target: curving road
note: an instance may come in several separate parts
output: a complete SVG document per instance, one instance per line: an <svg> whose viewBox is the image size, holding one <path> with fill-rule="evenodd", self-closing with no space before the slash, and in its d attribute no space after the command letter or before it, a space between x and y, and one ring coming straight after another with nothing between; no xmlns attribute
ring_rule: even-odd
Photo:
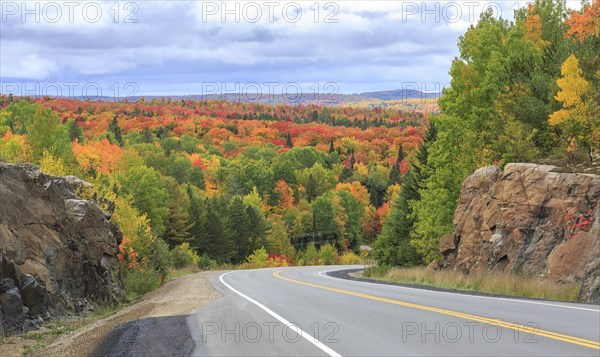
<svg viewBox="0 0 600 357"><path fill-rule="evenodd" d="M385 356L421 355L432 356L514 356L518 355L541 356L600 356L600 306L475 296L338 279L327 275L328 271L353 268L357 266L338 267L298 267L236 271L212 276L212 284L225 295L220 299L195 311L187 320L195 346L194 355L260 356Z"/></svg>

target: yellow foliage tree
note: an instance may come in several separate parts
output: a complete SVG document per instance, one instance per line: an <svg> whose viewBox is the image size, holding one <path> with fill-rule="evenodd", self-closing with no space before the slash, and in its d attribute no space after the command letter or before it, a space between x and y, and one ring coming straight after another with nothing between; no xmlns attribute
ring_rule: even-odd
<svg viewBox="0 0 600 357"><path fill-rule="evenodd" d="M29 147L28 147L25 135L19 135L13 134L10 130L3 135L5 136L0 136L0 161L17 162L22 162L29 161Z"/></svg>
<svg viewBox="0 0 600 357"><path fill-rule="evenodd" d="M49 150L44 149L42 155L39 166L42 172L55 176L63 176L68 175L68 170L62 158L52 155Z"/></svg>
<svg viewBox="0 0 600 357"><path fill-rule="evenodd" d="M564 138L574 152L573 144L585 149L591 161L593 149L598 147L598 142L594 142L593 138L597 136L595 132L599 130L599 124L600 120L598 106L593 99L593 89L589 82L582 75L582 71L579 65L579 61L575 55L571 55L566 59L561 68L561 77L556 81L560 89L554 99L562 103L562 109L551 114L548 121L551 126L558 126L562 130Z"/></svg>

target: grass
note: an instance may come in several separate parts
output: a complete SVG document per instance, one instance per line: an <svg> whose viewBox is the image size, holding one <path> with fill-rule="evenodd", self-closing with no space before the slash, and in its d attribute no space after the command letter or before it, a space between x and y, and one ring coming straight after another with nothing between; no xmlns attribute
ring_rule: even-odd
<svg viewBox="0 0 600 357"><path fill-rule="evenodd" d="M422 267L412 268L398 268L384 269L377 267L367 269L365 276L373 279L408 284L415 284L448 289L496 294L561 301L577 301L580 284L573 282L556 283L539 278L522 276L500 272L473 274L465 274L459 271L443 270L433 270Z"/></svg>
<svg viewBox="0 0 600 357"><path fill-rule="evenodd" d="M202 271L204 271L195 266L191 265L189 266L184 268L178 269L171 269L168 273L163 282L167 282L176 278L184 276Z"/></svg>
<svg viewBox="0 0 600 357"><path fill-rule="evenodd" d="M13 335L0 339L0 354L15 355L20 355L29 356L41 349L53 343L60 337L66 334L71 333L84 326L104 318L115 313L119 309L124 305L118 306L101 306L95 311L83 316L75 318L66 318L53 320L46 323L38 330L31 331L18 335Z"/></svg>

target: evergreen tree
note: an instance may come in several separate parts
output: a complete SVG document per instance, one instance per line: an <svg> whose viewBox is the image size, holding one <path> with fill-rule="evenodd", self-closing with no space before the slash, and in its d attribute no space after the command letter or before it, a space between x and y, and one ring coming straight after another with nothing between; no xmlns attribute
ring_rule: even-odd
<svg viewBox="0 0 600 357"><path fill-rule="evenodd" d="M328 151L329 155L330 154L334 152L335 150L334 146L334 142L332 138L330 141L329 153Z"/></svg>
<svg viewBox="0 0 600 357"><path fill-rule="evenodd" d="M197 250L201 247L201 242L204 238L204 227L206 223L206 208L203 203L203 201L199 198L195 188L191 185L186 185L186 191L190 203L189 206L189 212L190 222L191 226L189 230L189 233L193 239L191 244L192 248Z"/></svg>
<svg viewBox="0 0 600 357"><path fill-rule="evenodd" d="M190 234L190 230L193 226L193 223L190 223L190 217L187 210L178 202L171 201L168 206L169 214L165 222L166 229L165 238L168 242L171 248L172 248L183 243L192 243L194 238Z"/></svg>
<svg viewBox="0 0 600 357"><path fill-rule="evenodd" d="M400 165L405 158L405 155L403 150L403 146L401 143L399 146L398 153L396 161L396 163L399 167Z"/></svg>
<svg viewBox="0 0 600 357"><path fill-rule="evenodd" d="M232 263L242 263L245 259L252 251L249 244L250 230L250 221L244 204L240 196L234 196L231 200L229 205L230 225L230 230L232 233L233 241L237 248L237 252L232 258Z"/></svg>
<svg viewBox="0 0 600 357"><path fill-rule="evenodd" d="M403 176L403 182L399 196L392 204L389 215L386 220L381 233L377 238L374 244L374 257L380 264L392 266L412 266L423 262L412 244L410 234L413 229L414 220L411 203L420 199L419 191L422 185L428 176L425 169L428 162L428 148L434 143L437 138L437 127L431 122L423 143L420 146L408 172Z"/></svg>
<svg viewBox="0 0 600 357"><path fill-rule="evenodd" d="M220 263L230 263L232 258L236 254L237 250L234 244L232 234L228 220L227 204L222 197L214 197L207 200L207 215L206 224L204 229L205 233L205 239L202 243L201 247L201 251L213 259Z"/></svg>
<svg viewBox="0 0 600 357"><path fill-rule="evenodd" d="M286 138L286 146L290 148L293 148L293 142L291 136L291 135L288 131Z"/></svg>
<svg viewBox="0 0 600 357"><path fill-rule="evenodd" d="M112 120L109 124L108 128L108 132L114 133L113 134L116 141L119 146L123 146L122 132L117 120L117 116L116 113Z"/></svg>
<svg viewBox="0 0 600 357"><path fill-rule="evenodd" d="M306 193L307 201L310 203L316 197L317 191L317 184L311 172L309 176L308 181L306 188Z"/></svg>
<svg viewBox="0 0 600 357"><path fill-rule="evenodd" d="M401 175L398 162L397 162L391 167L388 182L388 186L390 186L401 182Z"/></svg>
<svg viewBox="0 0 600 357"><path fill-rule="evenodd" d="M77 139L80 144L86 143L85 142L85 136L82 129L77 123L74 119L69 119L66 124L68 130L68 134L70 141L73 141Z"/></svg>
<svg viewBox="0 0 600 357"><path fill-rule="evenodd" d="M246 211L249 221L249 231L250 235L249 237L250 245L249 250L252 251L261 247L266 244L266 235L268 230L266 218L260 208L251 205L246 207Z"/></svg>
<svg viewBox="0 0 600 357"><path fill-rule="evenodd" d="M149 128L150 127L146 125L143 130L142 133L142 139L144 143L151 143L155 140L153 140L153 135Z"/></svg>
<svg viewBox="0 0 600 357"><path fill-rule="evenodd" d="M165 221L165 225L166 229L164 238L169 244L171 248L173 248L183 243L189 243L193 241L193 238L189 232L193 225L191 222L189 211L190 211L190 203L188 194L182 187L178 186L176 180L168 176L165 180L165 186L168 188L170 197L169 202L167 206L169 213Z"/></svg>
<svg viewBox="0 0 600 357"><path fill-rule="evenodd" d="M311 117L312 118L312 122L317 122L319 117L319 115L317 111L318 110L313 110Z"/></svg>
<svg viewBox="0 0 600 357"><path fill-rule="evenodd" d="M412 211L409 204L410 200L418 200L419 196L416 183L413 176L413 172L409 170L404 177L404 181L400 194L397 200L393 202L389 215L386 220L382 232L377 238L374 244L374 256L379 264L394 266L411 266L420 263L420 259L415 250L410 243L410 232L413 226L414 220L411 216Z"/></svg>

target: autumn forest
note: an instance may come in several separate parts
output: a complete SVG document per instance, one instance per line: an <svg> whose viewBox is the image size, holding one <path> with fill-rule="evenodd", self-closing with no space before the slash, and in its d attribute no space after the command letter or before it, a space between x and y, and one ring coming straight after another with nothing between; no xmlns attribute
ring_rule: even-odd
<svg viewBox="0 0 600 357"><path fill-rule="evenodd" d="M585 4L580 11L569 11L562 2L539 0L518 12L512 22L486 14L459 39L460 55L450 64L451 83L438 101L440 113L398 110L394 105L312 106L271 105L220 100L181 100L161 99L109 102L44 97L36 98L5 96L0 97L0 161L33 163L54 176L75 175L91 183L93 187L81 186L79 194L100 204L124 232L119 255L125 275L145 274L160 280L171 266L184 266L191 261L205 268L234 263L252 267L344 263L357 263L360 246L371 246L377 263L389 266L423 266L438 258L439 238L453 230L452 219L463 180L479 167L517 162L554 162L597 170L600 141L600 0Z"/></svg>

